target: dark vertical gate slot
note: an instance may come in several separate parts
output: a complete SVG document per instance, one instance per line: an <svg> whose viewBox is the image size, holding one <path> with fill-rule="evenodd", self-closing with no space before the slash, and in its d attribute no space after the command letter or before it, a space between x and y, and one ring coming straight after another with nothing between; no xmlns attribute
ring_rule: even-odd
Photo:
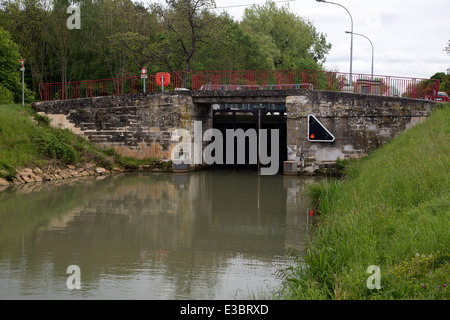
<svg viewBox="0 0 450 320"><path fill-rule="evenodd" d="M222 167L245 168L257 169L257 164L250 163L250 151L249 138L245 138L245 164L237 164L237 140L235 137L234 146L234 160L233 164L226 164L226 147L227 143L226 130L230 129L234 130L239 129L246 131L249 129L254 129L258 136L258 112L261 112L261 119L260 124L262 129L268 130L268 137L267 144L268 154L270 157L272 153L271 146L271 130L275 129L279 130L279 172L282 172L282 167L283 163L287 158L287 146L286 142L287 128L285 105L270 105L262 107L259 105L237 105L230 108L226 105L222 105L219 109L213 110L213 128L218 129L222 134L224 143L223 156L223 165L217 164L213 166Z"/></svg>

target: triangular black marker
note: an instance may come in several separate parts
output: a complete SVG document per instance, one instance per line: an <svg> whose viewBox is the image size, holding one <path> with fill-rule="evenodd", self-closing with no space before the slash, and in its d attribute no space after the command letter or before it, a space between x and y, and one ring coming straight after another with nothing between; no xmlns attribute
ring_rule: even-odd
<svg viewBox="0 0 450 320"><path fill-rule="evenodd" d="M335 138L323 125L319 120L312 115L308 115L308 141L313 142L334 142Z"/></svg>

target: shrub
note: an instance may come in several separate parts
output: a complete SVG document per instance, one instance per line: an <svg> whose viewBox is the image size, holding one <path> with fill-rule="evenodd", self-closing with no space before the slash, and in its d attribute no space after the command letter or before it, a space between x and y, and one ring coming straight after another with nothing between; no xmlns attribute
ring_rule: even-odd
<svg viewBox="0 0 450 320"><path fill-rule="evenodd" d="M76 163L79 158L79 154L74 150L73 146L57 138L54 134L47 133L41 136L35 136L33 139L39 150L42 154L51 158L60 160L63 164Z"/></svg>
<svg viewBox="0 0 450 320"><path fill-rule="evenodd" d="M5 87L0 83L0 104L9 104L13 103L14 96L12 92Z"/></svg>
<svg viewBox="0 0 450 320"><path fill-rule="evenodd" d="M51 118L45 115L42 115L37 113L34 115L34 119L38 122L39 125L43 125L43 126L47 127L49 126L51 122Z"/></svg>

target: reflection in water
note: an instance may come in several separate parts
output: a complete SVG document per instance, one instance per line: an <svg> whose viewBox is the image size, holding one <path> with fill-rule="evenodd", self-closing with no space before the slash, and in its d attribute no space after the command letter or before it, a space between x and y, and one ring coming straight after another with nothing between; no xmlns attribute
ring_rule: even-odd
<svg viewBox="0 0 450 320"><path fill-rule="evenodd" d="M276 272L288 262L287 252L291 247L301 251L307 228L307 210L303 196L305 181L300 178L285 176L261 176L251 171L212 170L181 174L129 173L97 179L92 178L55 184L36 184L16 189L11 188L0 193L0 299L221 299L244 298L259 292L268 292L272 286L277 284ZM66 281L69 276L66 272L68 265L78 265L81 271L81 289L68 290Z"/></svg>

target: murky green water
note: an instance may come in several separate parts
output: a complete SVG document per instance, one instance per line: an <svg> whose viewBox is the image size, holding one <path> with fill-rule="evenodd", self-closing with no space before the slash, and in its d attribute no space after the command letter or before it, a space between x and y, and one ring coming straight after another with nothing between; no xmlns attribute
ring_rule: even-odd
<svg viewBox="0 0 450 320"><path fill-rule="evenodd" d="M115 176L29 185L7 189L0 193L0 299L243 299L266 292L279 283L276 272L290 261L287 252L291 247L301 250L307 231L307 213L303 193L306 182L300 178L284 176L258 176L255 171L209 170L185 174L129 173ZM67 274L67 269L71 264L79 267L80 289L68 289L67 279L77 274Z"/></svg>

